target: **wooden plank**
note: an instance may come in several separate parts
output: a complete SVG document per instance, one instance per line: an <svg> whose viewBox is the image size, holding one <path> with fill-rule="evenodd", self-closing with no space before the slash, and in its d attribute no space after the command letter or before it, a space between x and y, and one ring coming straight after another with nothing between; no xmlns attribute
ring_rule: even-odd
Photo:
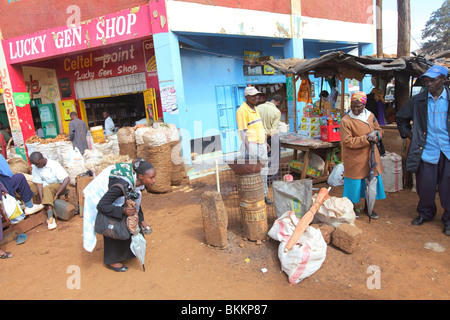
<svg viewBox="0 0 450 320"><path fill-rule="evenodd" d="M4 237L1 243L0 241L0 246L13 240L14 240L17 235L28 232L30 230L40 225L45 222L46 222L47 218L46 212L47 211L43 210L35 214L28 216L23 220L19 223L10 225L11 226L3 230Z"/></svg>

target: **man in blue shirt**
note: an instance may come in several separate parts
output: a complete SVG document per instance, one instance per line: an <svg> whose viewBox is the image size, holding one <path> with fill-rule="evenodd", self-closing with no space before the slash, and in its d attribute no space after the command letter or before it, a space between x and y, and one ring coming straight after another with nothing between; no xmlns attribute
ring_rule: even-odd
<svg viewBox="0 0 450 320"><path fill-rule="evenodd" d="M440 201L444 211L441 220L444 225L444 235L450 235L450 129L449 101L450 97L450 88L443 86L448 74L448 68L441 66L434 66L421 76L427 89L414 97L396 114L396 121L401 137L412 139L406 162L406 171L416 172L416 185L419 201L417 208L419 216L412 221L412 225L421 225L425 222L430 221L435 217L437 210L435 202L436 185L438 189ZM412 119L414 126L410 125Z"/></svg>

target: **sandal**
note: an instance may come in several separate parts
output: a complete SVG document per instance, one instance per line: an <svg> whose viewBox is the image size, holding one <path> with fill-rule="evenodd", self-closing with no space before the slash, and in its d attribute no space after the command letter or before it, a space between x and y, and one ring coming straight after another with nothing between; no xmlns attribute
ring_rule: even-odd
<svg viewBox="0 0 450 320"><path fill-rule="evenodd" d="M0 259L5 259L12 258L14 255L10 252L5 252L4 254L0 255Z"/></svg>
<svg viewBox="0 0 450 320"><path fill-rule="evenodd" d="M25 242L27 239L27 235L23 233L23 234L18 235L15 239L16 240L16 244L19 245L25 243Z"/></svg>

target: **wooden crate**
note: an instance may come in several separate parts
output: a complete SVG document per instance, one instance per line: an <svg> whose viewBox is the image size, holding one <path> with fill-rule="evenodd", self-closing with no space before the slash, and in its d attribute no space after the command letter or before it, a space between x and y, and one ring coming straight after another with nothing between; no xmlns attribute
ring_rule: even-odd
<svg viewBox="0 0 450 320"><path fill-rule="evenodd" d="M76 192L78 201L79 211L80 217L83 217L84 207L84 196L83 191L86 186L94 179L93 177L89 176L78 175L76 179Z"/></svg>

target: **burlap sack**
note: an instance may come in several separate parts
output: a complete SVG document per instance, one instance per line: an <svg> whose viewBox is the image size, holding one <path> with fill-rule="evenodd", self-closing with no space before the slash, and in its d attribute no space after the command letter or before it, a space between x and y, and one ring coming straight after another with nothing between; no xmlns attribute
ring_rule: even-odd
<svg viewBox="0 0 450 320"><path fill-rule="evenodd" d="M171 153L171 161L172 165L171 184L173 185L180 185L182 182L185 176L185 169L181 154L181 143L178 141L172 141L171 143L170 141Z"/></svg>
<svg viewBox="0 0 450 320"><path fill-rule="evenodd" d="M154 193L166 193L172 191L171 181L172 171L171 148L169 143L159 146L148 146L147 159L156 169L156 173L155 182L152 187L147 190ZM147 137L148 136L144 136L144 140L146 144L148 144Z"/></svg>
<svg viewBox="0 0 450 320"><path fill-rule="evenodd" d="M31 174L31 168L29 164L22 158L16 157L12 158L7 160L7 161L11 170L13 173L14 174L18 173L27 174Z"/></svg>
<svg viewBox="0 0 450 320"><path fill-rule="evenodd" d="M136 147L135 136L135 132L134 128L130 127L123 127L118 130L117 135L118 142L120 151L119 152L120 155L125 155L132 159L136 158L137 152Z"/></svg>

